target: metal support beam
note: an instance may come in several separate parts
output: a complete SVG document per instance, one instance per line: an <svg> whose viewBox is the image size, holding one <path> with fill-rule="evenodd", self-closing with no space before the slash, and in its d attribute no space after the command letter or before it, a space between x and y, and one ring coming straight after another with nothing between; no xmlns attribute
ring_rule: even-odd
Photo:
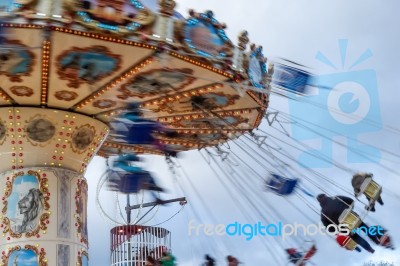
<svg viewBox="0 0 400 266"><path fill-rule="evenodd" d="M151 207L159 205L167 204L168 203L179 202L183 205L187 203L187 201L185 197L180 197L182 198L178 198L167 200L160 200L158 201L141 204L139 204L131 206L126 206L125 210L128 211L135 209L147 207Z"/></svg>

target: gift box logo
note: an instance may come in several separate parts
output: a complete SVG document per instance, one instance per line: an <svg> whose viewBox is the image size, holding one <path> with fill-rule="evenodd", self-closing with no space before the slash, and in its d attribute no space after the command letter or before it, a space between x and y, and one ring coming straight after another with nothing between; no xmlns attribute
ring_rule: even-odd
<svg viewBox="0 0 400 266"><path fill-rule="evenodd" d="M292 124L292 137L297 140L308 144L309 150L303 152L298 159L301 166L308 167L331 167L334 161L343 161L342 156L346 157L348 163L364 163L379 162L381 155L379 149L367 144L369 140L364 137L369 133L378 132L382 128L376 72L372 69L353 70L359 69L366 60L372 57L372 53L370 49L361 54L356 61L347 64L346 59L348 40L339 40L339 47L343 71L339 71L337 66L322 53L318 52L316 56L317 60L335 69L334 73L315 77L319 88L313 96L295 96L300 98L289 101L289 112L298 123ZM341 156L340 160L333 158L334 154ZM335 151L334 147L341 147Z"/></svg>

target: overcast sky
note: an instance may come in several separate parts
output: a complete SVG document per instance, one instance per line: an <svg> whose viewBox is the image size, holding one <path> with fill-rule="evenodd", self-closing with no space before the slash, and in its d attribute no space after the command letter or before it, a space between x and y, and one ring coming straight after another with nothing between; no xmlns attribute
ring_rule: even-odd
<svg viewBox="0 0 400 266"><path fill-rule="evenodd" d="M399 158L388 154L384 150L399 154L400 144L397 132L400 128L397 92L399 88L398 70L400 39L396 28L400 23L398 12L400 5L399 1L343 0L329 1L307 0L254 1L222 0L180 0L177 8L185 17L189 8L201 11L212 10L218 20L228 25L227 33L231 40L236 44L237 34L244 29L248 30L251 42L264 46L264 54L271 59L282 57L295 61L307 66L324 81L328 74L343 74L344 81L376 82L366 99L361 93L356 99L359 107L369 101L375 115L361 123L362 127L348 129L337 124L326 124L329 119L324 119L324 107L317 107L302 99L296 103L275 95L271 97L271 110L279 110L282 115L289 113L293 119L297 117L337 130L340 134L324 133L334 141L327 141L317 135L304 136L293 130L292 124L282 124L291 136L289 138L278 131L280 127L276 122L271 128L265 121L260 128L270 134L294 145L299 137L312 147L331 145L333 155L328 155L328 160L337 162L353 170L361 170L373 172L376 179L384 188L383 199L386 205L377 207L377 212L366 216L368 224L380 224L389 229L395 240L395 245L400 246L399 210L400 200L392 194L400 191L399 175L390 170L397 168ZM191 219L197 223L227 224L237 221L243 223L266 222L303 223L318 223L320 217L310 206L318 208L315 200L304 195L308 204L296 195L284 198L265 192L259 179L241 163L235 171L245 171L240 180L221 174L218 178L199 153L195 151L184 154L180 161L188 174L190 183L182 172L173 180L162 157L147 157L147 166L170 192L163 197L185 196L189 198L189 205L172 219L162 225L172 232L173 243L172 248L181 265L200 265L202 257L206 252L218 258L219 265L225 265L224 256L232 254L248 265L286 265L283 247L307 247L308 243L302 245L303 238L290 239L286 243L270 237L265 239L256 238L248 242L241 237L222 237L188 236L188 223ZM90 265L104 265L109 259L109 231L111 227L98 212L94 203L96 186L105 164L101 158L94 158L86 174L90 187L89 217ZM330 266L337 265L361 265L364 261L384 259L400 266L400 256L397 251L388 251L376 246L376 254L350 252L340 248L333 240L326 236L315 236L318 251L313 260L316 265ZM346 191L318 178L295 162L277 153L276 166L281 158L306 177L300 181L315 195L325 189L331 194L347 195ZM363 163L348 155L349 140L354 138L370 144L381 149L378 163ZM268 171L274 171L268 164L260 165L241 149L251 142L244 138L229 146L261 175L268 176ZM349 191L351 174L334 166L314 169ZM181 208L178 204L161 208L150 224L156 224L169 218ZM270 137L268 143L275 147L279 146L299 161L304 154ZM347 51L343 65L338 40L347 40ZM368 59L351 69L352 64L367 50L372 51ZM246 149L257 158L264 155L268 161L274 160L253 145L254 149ZM318 52L325 55L336 68L327 65L316 59ZM347 74L351 72L369 70L364 78ZM108 204L110 215L117 215L114 205ZM311 184L310 180L319 184L320 188ZM113 202L103 197L103 202ZM327 110L334 110L334 103ZM343 103L335 107L347 107ZM194 208L201 220L193 213ZM346 104L351 109L352 101ZM352 145L351 149L362 148ZM342 143L344 148L334 142Z"/></svg>

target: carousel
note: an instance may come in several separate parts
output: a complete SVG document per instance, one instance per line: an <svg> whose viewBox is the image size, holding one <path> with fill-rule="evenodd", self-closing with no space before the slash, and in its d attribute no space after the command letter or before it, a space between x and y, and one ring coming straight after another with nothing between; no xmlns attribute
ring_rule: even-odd
<svg viewBox="0 0 400 266"><path fill-rule="evenodd" d="M2 188L0 225L2 236L0 241L1 265L23 265L28 261L37 261L37 265L88 265L87 182L84 176L86 168L96 154L105 157L134 153L164 155L165 151L156 145L131 143L113 131L124 124L114 118L124 113L132 103L136 103L146 119L158 122L177 134L156 134L157 141L168 151L180 152L214 146L236 138L258 127L268 106L273 65L268 66L261 47L249 43L248 32L241 32L235 44L225 34L226 25L218 21L210 10L202 13L191 10L186 18L176 12L174 0L147 1L131 0L11 0L0 2L0 154L2 162L0 184ZM114 248L118 248L118 232L131 236L142 227L131 225L112 231ZM152 228L148 233L150 237L163 232L167 241L160 246L169 246L169 232L162 228Z"/></svg>

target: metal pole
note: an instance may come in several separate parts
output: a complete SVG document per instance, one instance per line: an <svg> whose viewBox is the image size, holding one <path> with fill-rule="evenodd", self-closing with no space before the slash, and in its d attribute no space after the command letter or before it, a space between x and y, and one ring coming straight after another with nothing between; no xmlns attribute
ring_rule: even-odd
<svg viewBox="0 0 400 266"><path fill-rule="evenodd" d="M125 209L126 211L127 216L127 220L128 226L131 222L131 211L132 209L130 207L130 196L131 195L127 194L127 205Z"/></svg>
<svg viewBox="0 0 400 266"><path fill-rule="evenodd" d="M154 206L144 214L139 220L135 222L135 224L136 226L139 222L140 221L153 209L156 207Z"/></svg>
<svg viewBox="0 0 400 266"><path fill-rule="evenodd" d="M131 229L130 225L131 221L131 209L129 208L130 204L130 196L131 195L127 194L127 205L125 209L126 210L127 220L127 226L129 226L129 228L126 228L128 232L127 232L129 236L131 233ZM128 241L127 245L128 244L127 250L128 254L128 265L131 266L132 266L132 252L131 247L132 249L131 243L131 239L130 237L126 240Z"/></svg>
<svg viewBox="0 0 400 266"><path fill-rule="evenodd" d="M162 204L170 203L175 202L185 202L186 204L186 199L185 197L181 197L181 198L172 199L168 200L165 200L153 202L141 204L139 204L131 206L127 205L126 209L127 213L129 208L129 211L135 209L146 207L150 207L155 206Z"/></svg>

